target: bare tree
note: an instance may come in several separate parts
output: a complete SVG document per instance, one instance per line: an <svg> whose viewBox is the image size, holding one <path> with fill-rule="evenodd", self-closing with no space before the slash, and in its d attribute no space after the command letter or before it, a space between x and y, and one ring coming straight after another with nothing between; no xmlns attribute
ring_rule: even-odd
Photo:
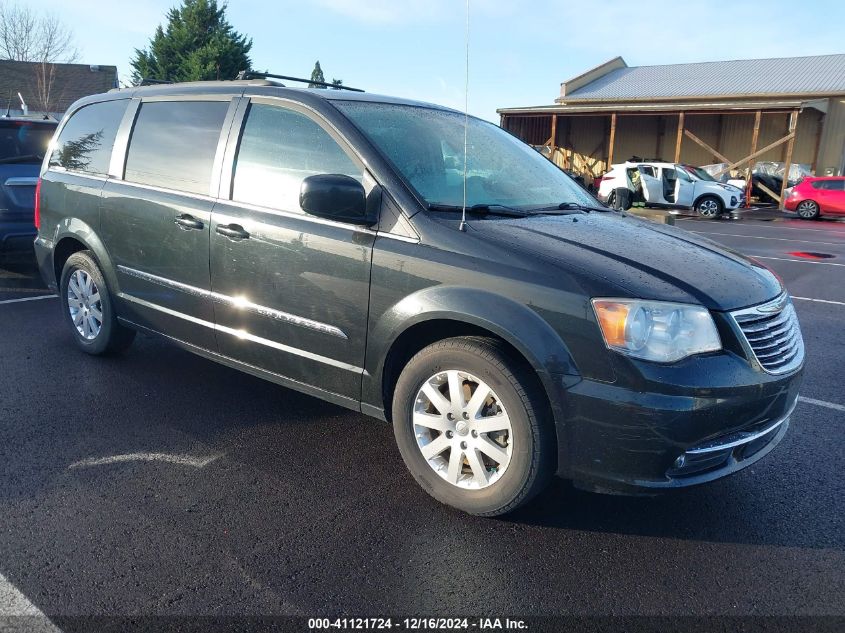
<svg viewBox="0 0 845 633"><path fill-rule="evenodd" d="M56 63L72 63L79 57L72 31L63 24L55 14L37 12L27 5L0 3L0 59L35 63L34 77L32 81L32 93L36 98L35 108L45 112L54 111L61 96L55 93Z"/></svg>

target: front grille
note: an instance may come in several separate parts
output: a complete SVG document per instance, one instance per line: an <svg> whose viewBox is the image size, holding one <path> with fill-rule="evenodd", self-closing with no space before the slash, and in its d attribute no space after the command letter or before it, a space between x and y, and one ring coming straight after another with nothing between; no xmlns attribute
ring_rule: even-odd
<svg viewBox="0 0 845 633"><path fill-rule="evenodd" d="M777 374L790 371L800 365L804 356L804 345L796 313L788 296L784 294L774 300L761 305L731 313L744 336L753 356L766 371Z"/></svg>

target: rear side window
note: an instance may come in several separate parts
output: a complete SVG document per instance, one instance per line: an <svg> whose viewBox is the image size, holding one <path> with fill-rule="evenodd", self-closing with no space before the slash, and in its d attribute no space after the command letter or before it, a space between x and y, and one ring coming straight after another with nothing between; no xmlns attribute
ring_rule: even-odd
<svg viewBox="0 0 845 633"><path fill-rule="evenodd" d="M811 184L814 189L831 190L839 190L837 191L845 190L845 180L819 180L811 182Z"/></svg>
<svg viewBox="0 0 845 633"><path fill-rule="evenodd" d="M49 162L50 167L58 167L73 171L78 171L101 175L107 175L115 137L128 102L127 100L113 100L84 106L74 113L62 129Z"/></svg>
<svg viewBox="0 0 845 633"><path fill-rule="evenodd" d="M274 106L255 104L250 107L236 158L232 199L238 201L288 211L300 211L299 198L301 184L304 178L318 174L344 174L362 181L363 173L326 131L310 118L297 112Z"/></svg>
<svg viewBox="0 0 845 633"><path fill-rule="evenodd" d="M182 102L145 102L140 107L130 140L124 176L127 181L163 187L198 194L208 195L218 141L229 104L223 101L206 102L202 101L186 101Z"/></svg>

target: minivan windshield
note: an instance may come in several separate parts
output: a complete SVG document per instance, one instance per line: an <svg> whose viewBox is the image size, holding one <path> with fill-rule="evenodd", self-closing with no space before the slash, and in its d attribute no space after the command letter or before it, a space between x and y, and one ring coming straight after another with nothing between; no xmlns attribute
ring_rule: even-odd
<svg viewBox="0 0 845 633"><path fill-rule="evenodd" d="M418 106L354 101L334 101L337 105L393 164L396 169L430 207L439 208L462 207L464 193L464 136L465 116L458 112ZM572 179L538 152L495 125L469 116L467 132L466 207L504 207L528 212L542 209L563 208L568 204L592 208L601 207L600 203Z"/></svg>

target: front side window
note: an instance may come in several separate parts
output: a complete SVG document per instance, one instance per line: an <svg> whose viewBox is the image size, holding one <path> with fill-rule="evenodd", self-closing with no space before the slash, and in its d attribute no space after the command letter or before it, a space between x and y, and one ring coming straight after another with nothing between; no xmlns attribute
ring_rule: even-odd
<svg viewBox="0 0 845 633"><path fill-rule="evenodd" d="M336 105L374 144L426 203L434 205L462 206L463 200L465 115L457 112L426 107L367 102L337 101ZM526 210L544 208L568 202L596 207L600 204L574 181L541 154L492 123L469 116L467 134L467 205L479 204L502 205Z"/></svg>
<svg viewBox="0 0 845 633"><path fill-rule="evenodd" d="M114 100L87 105L76 111L66 123L59 136L49 162L49 167L59 167L71 171L78 171L100 175L107 175L114 141L128 102L127 100Z"/></svg>
<svg viewBox="0 0 845 633"><path fill-rule="evenodd" d="M276 106L252 104L245 122L235 163L232 200L287 211L300 211L299 196L302 181L309 176L320 174L343 174L362 181L363 173L327 132L310 118L301 113Z"/></svg>
<svg viewBox="0 0 845 633"><path fill-rule="evenodd" d="M213 166L219 138L229 103L222 101L187 101L177 102L142 102L132 133L126 161L125 177L126 181L163 187L196 194L209 195Z"/></svg>

